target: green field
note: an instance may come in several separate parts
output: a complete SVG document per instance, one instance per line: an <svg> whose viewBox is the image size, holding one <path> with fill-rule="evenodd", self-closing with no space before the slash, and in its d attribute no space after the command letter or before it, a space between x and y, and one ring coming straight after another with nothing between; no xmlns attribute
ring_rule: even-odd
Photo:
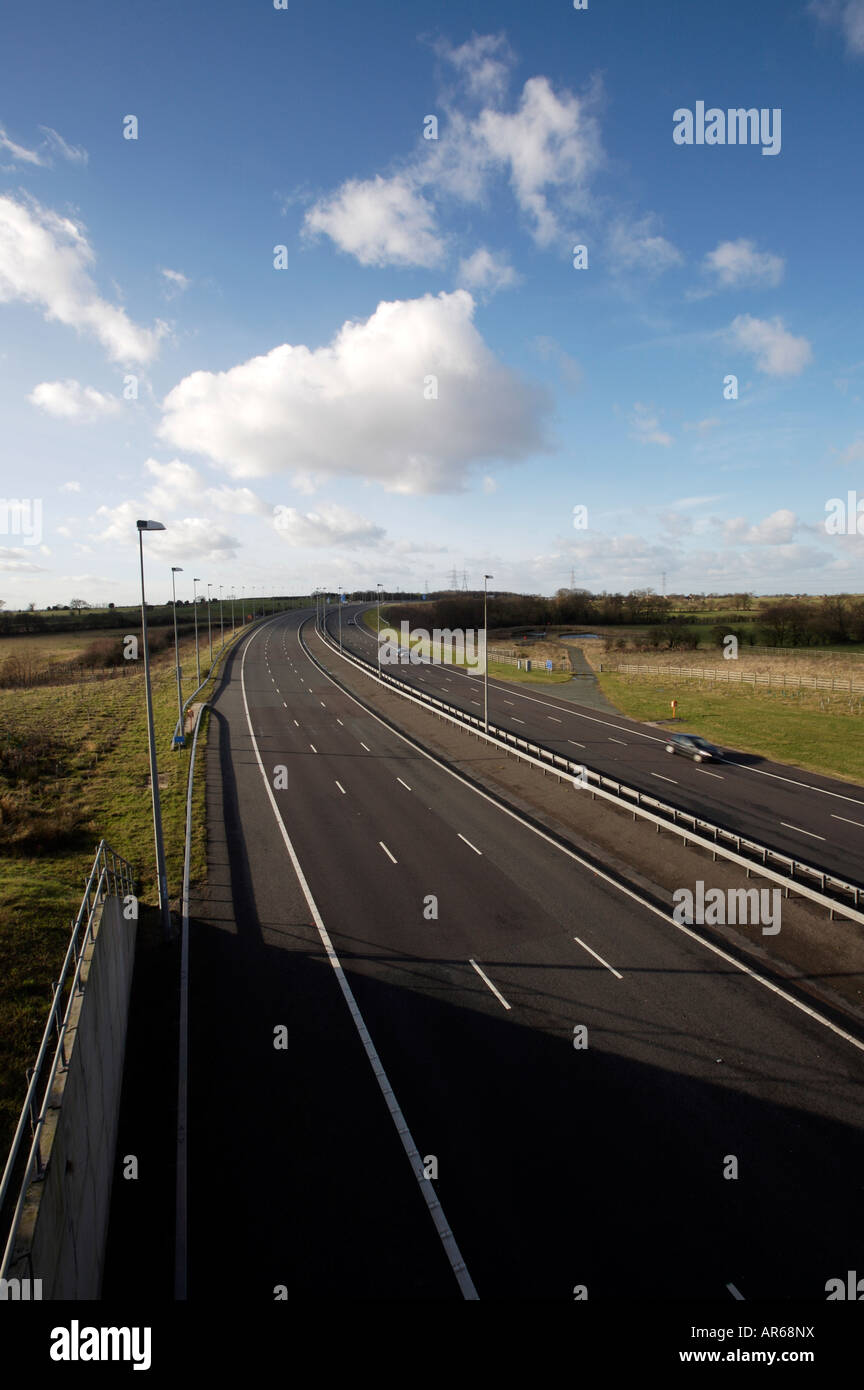
<svg viewBox="0 0 864 1390"><path fill-rule="evenodd" d="M650 676L604 673L598 677L601 690L625 714L640 720L671 722L671 699L678 700L676 727L684 732L698 732L710 741L781 762L864 784L864 739L862 735L862 697L815 691L772 690L738 685L706 686L705 682Z"/></svg>
<svg viewBox="0 0 864 1390"><path fill-rule="evenodd" d="M50 1003L50 986L62 962L97 844L101 838L135 867L142 904L157 904L143 671L122 677L22 690L0 690L0 1058L0 1155L5 1154L26 1091L25 1068L33 1062ZM170 746L178 712L172 652L152 664L154 714L169 891L172 900L179 899L182 881L188 749L172 752ZM196 778L193 807L192 874L200 879L206 871L205 785L203 777ZM194 642L181 653L185 673L184 698L194 691Z"/></svg>

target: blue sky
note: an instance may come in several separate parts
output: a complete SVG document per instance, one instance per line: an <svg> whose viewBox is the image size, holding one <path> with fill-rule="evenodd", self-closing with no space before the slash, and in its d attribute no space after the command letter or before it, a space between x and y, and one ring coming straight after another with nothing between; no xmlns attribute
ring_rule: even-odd
<svg viewBox="0 0 864 1390"><path fill-rule="evenodd" d="M147 538L155 598L168 591L171 564L230 590L300 592L315 586L445 587L454 568L474 586L490 571L496 587L551 593L570 581L597 591L647 587L671 591L860 592L862 536L826 534L826 502L864 489L860 133L864 126L864 0L728 0L723 6L668 0L472 4L233 2L49 4L4 13L0 80L0 402L3 414L0 596L8 604L135 599L137 516L161 519L167 531ZM754 109L771 122L755 143L676 144L675 111ZM575 245L587 246L587 268L573 268Z"/></svg>

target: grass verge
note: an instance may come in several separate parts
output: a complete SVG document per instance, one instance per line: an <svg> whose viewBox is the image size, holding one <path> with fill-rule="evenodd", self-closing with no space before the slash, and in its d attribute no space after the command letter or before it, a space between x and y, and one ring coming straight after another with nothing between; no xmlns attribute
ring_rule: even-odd
<svg viewBox="0 0 864 1390"><path fill-rule="evenodd" d="M0 691L0 1021L0 1159L4 1160L26 1091L26 1068L33 1062L50 1004L52 982L59 972L98 842L102 838L135 868L142 904L157 904L143 670L120 680ZM185 833L185 802L191 738L185 750L170 751L177 714L177 697L172 652L151 667L155 728L168 883L173 907L178 905L181 891ZM196 880L206 876L205 786L202 770L207 728L204 711L193 800L191 871ZM194 687L194 644L180 654L187 674L185 695ZM207 698L214 685L210 680L198 698Z"/></svg>
<svg viewBox="0 0 864 1390"><path fill-rule="evenodd" d="M688 681L670 678L604 673L597 678L604 693L625 714L642 721L671 721L671 699L678 700L678 717L675 727L684 732L697 732L715 743L846 780L864 783L864 743L861 716L855 713L855 700L828 692L780 690L742 686L709 686L700 680Z"/></svg>

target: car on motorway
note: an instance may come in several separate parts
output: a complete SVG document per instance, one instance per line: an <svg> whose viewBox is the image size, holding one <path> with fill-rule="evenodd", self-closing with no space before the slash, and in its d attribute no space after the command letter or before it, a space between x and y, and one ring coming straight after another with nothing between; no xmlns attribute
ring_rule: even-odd
<svg viewBox="0 0 864 1390"><path fill-rule="evenodd" d="M720 756L720 750L700 736L692 734L679 733L669 735L666 745L666 753L681 754L688 757L697 762L716 759Z"/></svg>

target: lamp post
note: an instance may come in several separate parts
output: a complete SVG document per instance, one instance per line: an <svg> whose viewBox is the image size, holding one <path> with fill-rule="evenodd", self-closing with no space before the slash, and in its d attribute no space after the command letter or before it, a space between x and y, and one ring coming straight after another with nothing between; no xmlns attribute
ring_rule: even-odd
<svg viewBox="0 0 864 1390"><path fill-rule="evenodd" d="M223 586L220 583L219 587L220 621L221 640L220 651L224 646L224 618L222 594L222 590Z"/></svg>
<svg viewBox="0 0 864 1390"><path fill-rule="evenodd" d="M197 684L196 689L200 687L201 683L200 664L200 653L198 639L197 598L197 591L196 586L201 580L197 578L193 578L193 600L195 631L196 663L196 672Z"/></svg>
<svg viewBox="0 0 864 1390"><path fill-rule="evenodd" d="M164 525L156 521L138 520L136 524L139 536L139 549L141 584L142 629L144 657L145 691L148 726L148 741L151 789L159 901L163 931L166 940L171 938L171 922L169 908L157 766L150 675L143 559L143 531L165 530Z"/></svg>
<svg viewBox="0 0 864 1390"><path fill-rule="evenodd" d="M235 603L235 595L232 590L231 601L231 609L232 631L232 636L234 635L235 629L235 611L234 607Z"/></svg>
<svg viewBox="0 0 864 1390"><path fill-rule="evenodd" d="M245 606L245 586L241 586L241 616L242 624L245 628L246 623Z"/></svg>
<svg viewBox="0 0 864 1390"><path fill-rule="evenodd" d="M488 600L487 581L495 576L489 575L484 575L484 720L485 732L488 733L488 652L487 629L487 604Z"/></svg>
<svg viewBox="0 0 864 1390"><path fill-rule="evenodd" d="M212 670L213 659L212 636L211 613L211 595L210 591L214 585L208 582L207 585L208 625L209 653L209 661L210 663L209 670Z"/></svg>
<svg viewBox="0 0 864 1390"><path fill-rule="evenodd" d="M185 746L184 725L182 699L182 685L176 610L176 591L175 574L182 571L182 567L171 566L172 578L172 601L175 644L175 665L177 682L178 704L178 729L173 742L174 748Z"/></svg>
<svg viewBox="0 0 864 1390"><path fill-rule="evenodd" d="M342 651L342 628L341 611L343 599L341 584L338 587L338 635L340 654Z"/></svg>

